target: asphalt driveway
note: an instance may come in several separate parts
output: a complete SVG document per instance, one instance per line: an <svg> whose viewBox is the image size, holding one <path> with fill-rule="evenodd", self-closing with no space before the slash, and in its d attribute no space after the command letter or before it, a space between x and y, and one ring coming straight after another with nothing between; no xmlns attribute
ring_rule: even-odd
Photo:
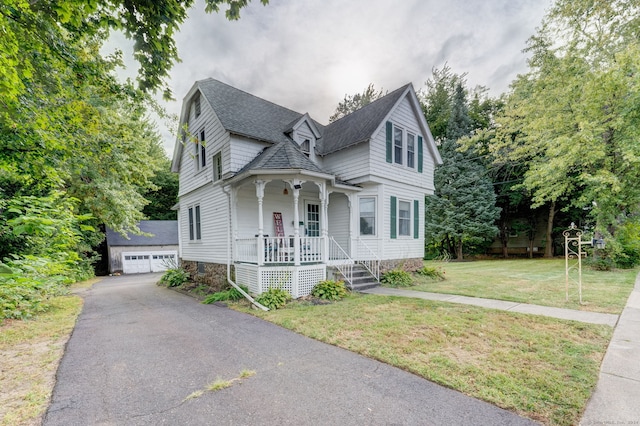
<svg viewBox="0 0 640 426"><path fill-rule="evenodd" d="M213 305L204 305L189 297L155 285L159 274L108 277L84 293L85 304L60 365L51 404L45 417L44 425L324 425L524 425L533 423L514 414L440 386L396 368L305 337L251 316ZM238 377L243 370L255 370L255 376L236 381L228 388L186 400L191 393L204 389L217 379L229 380Z"/></svg>

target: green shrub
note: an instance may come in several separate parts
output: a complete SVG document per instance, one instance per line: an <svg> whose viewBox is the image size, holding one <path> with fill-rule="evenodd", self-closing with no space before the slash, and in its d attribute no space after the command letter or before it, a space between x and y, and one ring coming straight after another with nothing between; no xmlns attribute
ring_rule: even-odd
<svg viewBox="0 0 640 426"><path fill-rule="evenodd" d="M161 277L160 282L164 284L168 287L175 287L179 286L183 284L189 280L189 273L184 270L185 269L179 268L170 269Z"/></svg>
<svg viewBox="0 0 640 426"><path fill-rule="evenodd" d="M311 293L312 296L328 300L339 300L347 296L348 292L345 286L343 281L326 280L320 282L316 284Z"/></svg>
<svg viewBox="0 0 640 426"><path fill-rule="evenodd" d="M255 300L262 305L270 309L278 309L284 307L292 298L290 294L286 291L280 288L276 287L272 287L267 291L259 295Z"/></svg>
<svg viewBox="0 0 640 426"><path fill-rule="evenodd" d="M616 266L623 268L632 268L640 264L640 219L635 218L628 221L617 230L616 235L616 241L620 244L622 253L615 259Z"/></svg>
<svg viewBox="0 0 640 426"><path fill-rule="evenodd" d="M241 299L244 297L234 286L226 290L214 293L206 297L201 303L210 304L221 301L236 301ZM248 294L248 287L241 285L239 287Z"/></svg>
<svg viewBox="0 0 640 426"><path fill-rule="evenodd" d="M397 269L391 270L383 274L380 281L384 284L391 287L405 287L412 286L413 282L411 276L408 272L402 270Z"/></svg>
<svg viewBox="0 0 640 426"><path fill-rule="evenodd" d="M39 258L21 258L14 261L9 261L5 264L1 263L0 274L0 323L4 319L27 319L48 309L50 298L67 293L67 284L74 281L65 275L48 275L37 272L45 269L50 260Z"/></svg>
<svg viewBox="0 0 640 426"><path fill-rule="evenodd" d="M423 276L428 277L435 280L445 280L445 273L441 268L425 266L423 268L415 272L419 275Z"/></svg>

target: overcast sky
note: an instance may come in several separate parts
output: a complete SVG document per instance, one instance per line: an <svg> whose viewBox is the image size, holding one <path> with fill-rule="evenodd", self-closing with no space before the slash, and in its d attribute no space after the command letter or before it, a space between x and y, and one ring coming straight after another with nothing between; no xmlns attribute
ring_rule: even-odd
<svg viewBox="0 0 640 426"><path fill-rule="evenodd" d="M196 80L212 77L255 95L302 113L309 112L314 119L325 124L337 105L345 96L361 92L371 83L378 89L391 91L409 82L418 90L423 88L434 67L440 68L447 62L455 73L467 73L470 86L486 85L494 96L506 91L517 74L526 71L526 56L522 51L528 38L534 34L551 2L546 0L272 0L265 6L254 0L242 11L240 20L232 22L226 20L223 14L205 14L203 0L199 0L175 38L182 61L173 67L169 82L176 101L163 103L170 113L179 114L183 97ZM160 125L167 153L171 157L175 141L166 128ZM126 39L117 36L111 41L128 52ZM135 70L130 68L125 74L135 75Z"/></svg>

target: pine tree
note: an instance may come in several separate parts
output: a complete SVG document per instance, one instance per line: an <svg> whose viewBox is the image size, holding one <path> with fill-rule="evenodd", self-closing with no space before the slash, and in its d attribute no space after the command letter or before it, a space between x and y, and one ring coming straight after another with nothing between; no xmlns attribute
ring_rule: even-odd
<svg viewBox="0 0 640 426"><path fill-rule="evenodd" d="M499 216L500 209L496 207L496 198L491 181L484 166L477 157L474 149L460 150L460 139L470 135L473 128L467 105L466 93L462 84L458 83L455 87L452 103L451 113L444 140L439 148L443 162L435 171L435 195L426 198L426 214L425 233L432 242L439 241L445 250L452 254L459 260L463 260L463 245L475 245L492 238L497 234L498 230L494 223Z"/></svg>

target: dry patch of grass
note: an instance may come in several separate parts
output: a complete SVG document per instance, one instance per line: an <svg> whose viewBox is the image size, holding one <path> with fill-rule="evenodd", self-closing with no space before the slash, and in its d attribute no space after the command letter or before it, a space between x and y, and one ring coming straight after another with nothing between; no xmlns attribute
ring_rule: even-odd
<svg viewBox="0 0 640 426"><path fill-rule="evenodd" d="M321 341L327 342L404 369L446 386L497 405L546 424L572 425L577 423L598 378L599 367L612 333L609 327L446 303L405 298L354 295L340 302L317 307L294 302L285 309L267 312L251 311L255 315Z"/></svg>
<svg viewBox="0 0 640 426"><path fill-rule="evenodd" d="M30 425L39 425L48 405L55 382L55 375L65 348L83 304L82 298L75 296L62 296L51 299L49 310L29 320L6 320L0 327L0 401L0 426ZM72 292L82 291L100 280L99 277L72 285Z"/></svg>
<svg viewBox="0 0 640 426"><path fill-rule="evenodd" d="M52 299L50 310L28 321L8 321L0 327L0 389L0 411L1 425L34 425L39 424L48 404L55 381L55 375L67 341L82 307L82 299L76 296L63 296Z"/></svg>
<svg viewBox="0 0 640 426"><path fill-rule="evenodd" d="M242 380L253 376L257 373L253 370L245 370L247 369L241 371L239 377L228 380L218 378L204 389L195 391L186 397L183 402L192 399L198 398L202 396L206 391L213 392L219 391L233 386L234 382L241 383Z"/></svg>
<svg viewBox="0 0 640 426"><path fill-rule="evenodd" d="M596 271L584 266L582 292L583 305L579 304L578 285L572 282L569 288L569 301L566 302L565 259L515 259L513 260L488 260L468 262L424 262L428 266L435 266L445 271L446 280L440 281L417 275L413 276L415 285L409 289L416 290L479 297L579 310L618 314L622 311L633 288L639 269L607 271ZM577 279L575 272L571 275Z"/></svg>

